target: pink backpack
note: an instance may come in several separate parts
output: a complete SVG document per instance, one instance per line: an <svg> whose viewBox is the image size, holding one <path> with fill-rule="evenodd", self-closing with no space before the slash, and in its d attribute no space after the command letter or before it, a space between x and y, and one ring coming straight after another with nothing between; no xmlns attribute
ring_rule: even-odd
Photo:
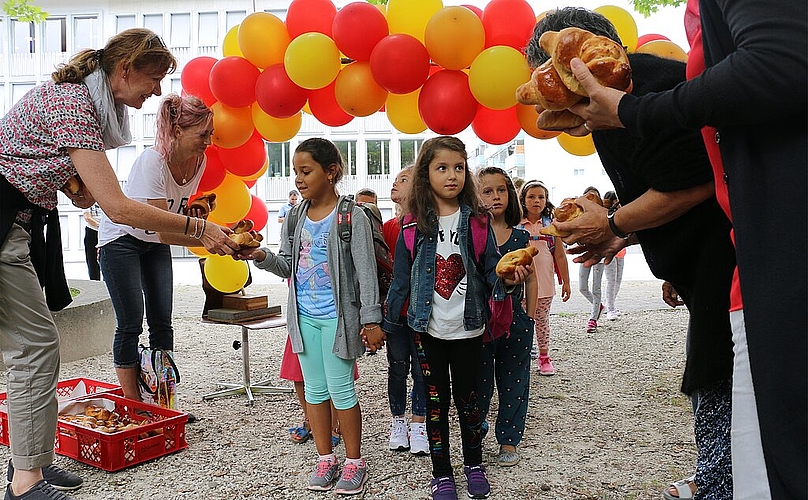
<svg viewBox="0 0 808 500"><path fill-rule="evenodd" d="M488 304L490 313L483 337L485 343L509 334L509 330L513 320L513 311L511 295L507 294L503 301L494 301L493 297L489 297ZM470 218L470 230L472 238L472 244L476 261L479 265L485 252L488 234L488 216ZM417 222L411 214L406 214L402 220L401 229L406 247L410 254L411 260L414 260Z"/></svg>

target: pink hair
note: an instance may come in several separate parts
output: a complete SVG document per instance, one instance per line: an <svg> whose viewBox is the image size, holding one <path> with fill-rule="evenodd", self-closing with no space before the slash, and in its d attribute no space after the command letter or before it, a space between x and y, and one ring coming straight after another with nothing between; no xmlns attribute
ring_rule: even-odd
<svg viewBox="0 0 808 500"><path fill-rule="evenodd" d="M175 93L170 93L161 101L157 115L156 125L157 129L154 148L164 158L168 160L174 152L176 144L175 127L182 129L210 123L213 118L213 113L200 99L194 96L188 96L182 97Z"/></svg>

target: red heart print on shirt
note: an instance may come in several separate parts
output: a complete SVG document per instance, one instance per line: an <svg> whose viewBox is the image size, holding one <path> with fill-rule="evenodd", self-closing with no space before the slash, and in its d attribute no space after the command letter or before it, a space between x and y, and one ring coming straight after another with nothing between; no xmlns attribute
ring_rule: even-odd
<svg viewBox="0 0 808 500"><path fill-rule="evenodd" d="M451 255L448 259L444 259L440 254L436 255L436 268L435 291L444 299L449 300L452 294L465 274L465 270L462 260L461 255L456 253Z"/></svg>

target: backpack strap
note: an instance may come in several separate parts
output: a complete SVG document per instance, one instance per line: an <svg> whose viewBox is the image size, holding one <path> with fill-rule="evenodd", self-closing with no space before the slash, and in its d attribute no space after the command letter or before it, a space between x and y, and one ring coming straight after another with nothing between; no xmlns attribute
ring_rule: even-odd
<svg viewBox="0 0 808 500"><path fill-rule="evenodd" d="M341 197L338 202L337 207L337 225L340 239L344 242L349 243L351 239L352 212L356 203L354 200L347 197Z"/></svg>
<svg viewBox="0 0 808 500"><path fill-rule="evenodd" d="M410 254L411 260L414 261L415 253L415 246L417 222L411 214L406 214L403 218L401 224L401 229L406 247Z"/></svg>
<svg viewBox="0 0 808 500"><path fill-rule="evenodd" d="M286 216L287 226L290 229L288 239L289 237L290 247L291 247L293 243L295 229L297 225L302 205L305 201L297 204L288 211Z"/></svg>

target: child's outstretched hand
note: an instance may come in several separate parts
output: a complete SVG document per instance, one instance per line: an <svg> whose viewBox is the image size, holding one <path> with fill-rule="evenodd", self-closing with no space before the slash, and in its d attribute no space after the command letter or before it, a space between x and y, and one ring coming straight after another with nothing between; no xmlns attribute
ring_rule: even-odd
<svg viewBox="0 0 808 500"><path fill-rule="evenodd" d="M510 286L522 284L528 277L533 271L532 268L532 264L525 266L521 265L517 266L514 275L513 279L503 278L503 282L506 286Z"/></svg>
<svg viewBox="0 0 808 500"><path fill-rule="evenodd" d="M232 255L233 258L237 260L256 260L261 261L265 260L267 255L265 251L260 248L243 248Z"/></svg>

